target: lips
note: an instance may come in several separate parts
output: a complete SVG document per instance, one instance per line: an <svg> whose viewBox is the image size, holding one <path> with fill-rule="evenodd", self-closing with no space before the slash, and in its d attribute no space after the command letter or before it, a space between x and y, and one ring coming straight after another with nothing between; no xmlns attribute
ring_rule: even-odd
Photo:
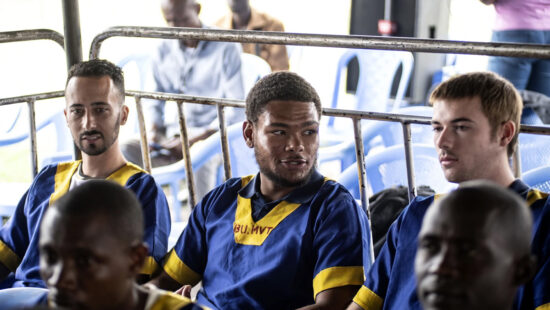
<svg viewBox="0 0 550 310"><path fill-rule="evenodd" d="M306 164L307 162L307 160L303 158L291 158L289 159L285 159L281 160L281 163L289 165L297 165L295 166Z"/></svg>
<svg viewBox="0 0 550 310"><path fill-rule="evenodd" d="M457 157L453 155L446 152L439 155L439 160L441 164L441 165L445 166L453 164L453 163L458 161Z"/></svg>
<svg viewBox="0 0 550 310"><path fill-rule="evenodd" d="M80 135L80 140L87 140L91 142L93 142L103 138L103 136L101 132L95 131L93 132L86 132Z"/></svg>

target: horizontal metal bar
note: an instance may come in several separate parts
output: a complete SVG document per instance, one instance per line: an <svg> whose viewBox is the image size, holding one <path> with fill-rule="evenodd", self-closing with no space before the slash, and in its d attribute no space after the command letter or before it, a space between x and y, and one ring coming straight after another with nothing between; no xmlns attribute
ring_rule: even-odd
<svg viewBox="0 0 550 310"><path fill-rule="evenodd" d="M101 45L104 40L113 37L137 37L175 39L190 39L210 41L220 41L311 46L370 49L389 50L399 50L415 52L466 54L539 58L550 58L550 45L485 42L459 41L427 39L412 38L350 35L334 35L279 32L231 30L192 28L152 27L122 26L115 26L99 34L93 39L90 49L89 59L98 58Z"/></svg>
<svg viewBox="0 0 550 310"><path fill-rule="evenodd" d="M209 105L220 105L226 107L231 107L244 108L244 100L225 99L206 97L177 94L156 92L148 92L128 90L126 92L126 96L131 96L144 98L151 99L169 101L178 101L194 103Z"/></svg>
<svg viewBox="0 0 550 310"><path fill-rule="evenodd" d="M62 34L53 30L47 29L32 29L30 30L24 30L4 32L0 32L0 43L5 43L25 41L40 40L51 40L57 43L64 49L64 38Z"/></svg>
<svg viewBox="0 0 550 310"><path fill-rule="evenodd" d="M50 92L35 94L21 96L4 98L0 98L0 106L26 102L33 100L33 101L50 99L64 97L64 91L56 91L54 92Z"/></svg>

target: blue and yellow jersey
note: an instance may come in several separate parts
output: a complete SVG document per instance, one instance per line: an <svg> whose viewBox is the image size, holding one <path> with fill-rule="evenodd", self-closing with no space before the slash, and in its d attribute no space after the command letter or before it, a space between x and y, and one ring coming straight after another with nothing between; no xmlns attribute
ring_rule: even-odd
<svg viewBox="0 0 550 310"><path fill-rule="evenodd" d="M45 287L39 275L39 261L38 244L39 226L46 208L68 191L73 174L77 171L80 161L45 166L36 177L28 190L21 199L14 214L0 230L0 262L9 269L15 272L15 282L13 286L30 286ZM145 219L145 240L149 247L150 254L142 270L142 274L151 275L158 267L167 250L167 242L171 223L168 205L164 193L151 176L135 165L128 163L106 178L131 189L135 193L142 205Z"/></svg>
<svg viewBox="0 0 550 310"><path fill-rule="evenodd" d="M193 284L201 280L203 288L198 294L198 303L214 309L292 309L314 303L315 296L324 290L349 285L362 285L364 277L363 269L362 236L366 215L356 204L353 198L344 187L315 173L312 179L320 176L320 185L313 190L307 185L296 190L277 204L266 214L257 221L253 221L251 199L244 189L249 182L254 180L253 176L231 179L208 194L192 212L188 225L167 257L163 267L166 273L181 284Z"/></svg>
<svg viewBox="0 0 550 310"><path fill-rule="evenodd" d="M414 260L417 248L417 240L423 218L428 208L437 196L415 198L392 225L388 232L386 242L372 267L367 273L365 282L353 300L364 309L372 310L389 309L403 310L412 309L422 309L416 293L416 282L414 272ZM531 282L519 289L514 309L528 309L545 310L550 308L550 233L549 229L550 217L550 207L548 203L548 194L530 188L520 180L517 180L509 187L522 196L526 200L532 211L534 222L532 248L539 261L537 274Z"/></svg>

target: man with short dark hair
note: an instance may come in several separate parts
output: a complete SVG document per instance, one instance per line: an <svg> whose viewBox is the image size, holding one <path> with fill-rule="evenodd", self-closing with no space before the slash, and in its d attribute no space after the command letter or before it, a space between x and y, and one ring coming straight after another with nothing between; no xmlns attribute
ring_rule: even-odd
<svg viewBox="0 0 550 310"><path fill-rule="evenodd" d="M508 189L486 181L469 181L461 184L459 188L434 203L427 211L418 238L418 248L415 261L415 271L417 279L417 293L424 310L451 310L455 309L482 310L511 310L515 294L519 286L528 282L534 273L536 266L536 260L530 250L532 223L531 215L525 201Z"/></svg>
<svg viewBox="0 0 550 310"><path fill-rule="evenodd" d="M493 73L487 72L473 72L454 77L440 84L431 94L430 102L433 106L432 126L434 131L434 142L445 177L450 182L461 183L466 181L483 179L494 182L515 192L527 201L534 217L533 242L533 252L540 261L537 272L533 280L519 289L514 309L533 309L550 305L550 279L547 275L550 270L550 236L546 219L550 216L547 194L530 188L519 179L515 179L509 164L509 160L517 143L522 105L521 98L511 83ZM421 308L416 292L413 263L417 247L417 238L426 209L441 195L426 197L416 197L403 211L389 229L385 243L373 265L367 273L365 282L348 308L350 310L363 309L387 309L404 310Z"/></svg>
<svg viewBox="0 0 550 310"><path fill-rule="evenodd" d="M142 270L142 281L148 279L158 267L159 263L167 250L167 241L171 224L169 210L165 195L152 176L136 166L126 161L119 147L118 136L120 125L124 125L128 116L128 108L124 103L125 96L123 75L121 69L106 60L92 60L74 65L69 72L65 93L66 104L65 113L67 123L76 144L82 153L82 160L45 166L36 177L27 192L20 201L13 216L0 230L0 279L4 279L10 272L15 272L15 282L13 286L45 286L39 274L37 247L39 223L45 210L54 202L68 191L92 179L107 179L121 184L135 192L143 207L146 234L145 239L149 247L149 254Z"/></svg>
<svg viewBox="0 0 550 310"><path fill-rule="evenodd" d="M49 291L38 302L56 308L101 310L116 309L141 310L152 309L202 309L187 298L151 287L138 286L136 279L148 255L147 244L143 241L144 233L144 220L140 203L133 192L113 182L102 180L92 180L80 186L59 199L46 211L41 224L39 245L41 274Z"/></svg>
<svg viewBox="0 0 550 310"><path fill-rule="evenodd" d="M185 284L193 285L202 280L202 288L198 296L198 302L215 309L344 309L363 280L363 254L361 248L366 216L346 189L337 183L322 176L315 168L319 143L318 131L321 108L319 97L311 85L294 73L281 71L269 75L259 80L251 90L246 101L247 120L243 125L243 135L247 145L253 149L261 172L257 174L229 180L209 193L195 208L185 229L164 263L164 272L154 282L162 288L174 290Z"/></svg>

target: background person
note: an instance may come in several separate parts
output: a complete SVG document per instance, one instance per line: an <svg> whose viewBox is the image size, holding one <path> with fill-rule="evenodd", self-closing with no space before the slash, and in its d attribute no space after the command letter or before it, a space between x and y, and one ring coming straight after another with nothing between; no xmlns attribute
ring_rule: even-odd
<svg viewBox="0 0 550 310"><path fill-rule="evenodd" d="M284 27L282 22L267 14L259 11L250 6L249 0L226 0L231 12L216 22L216 26L225 29L247 30L284 32ZM245 53L253 54L262 58L268 63L273 71L289 70L289 61L285 45L264 44L254 43L242 43L242 48Z"/></svg>

